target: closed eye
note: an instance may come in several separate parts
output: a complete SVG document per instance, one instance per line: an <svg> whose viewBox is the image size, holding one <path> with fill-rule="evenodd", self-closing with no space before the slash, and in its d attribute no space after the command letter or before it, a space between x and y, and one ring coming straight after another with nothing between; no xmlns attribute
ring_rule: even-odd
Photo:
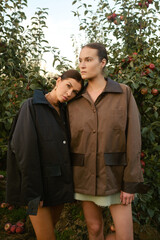
<svg viewBox="0 0 160 240"><path fill-rule="evenodd" d="M78 91L74 90L73 89L73 93L77 95L78 93Z"/></svg>

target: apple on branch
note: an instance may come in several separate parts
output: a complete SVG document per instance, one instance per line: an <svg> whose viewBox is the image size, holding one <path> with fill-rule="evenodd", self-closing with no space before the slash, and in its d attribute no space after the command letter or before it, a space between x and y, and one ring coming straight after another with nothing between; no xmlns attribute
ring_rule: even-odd
<svg viewBox="0 0 160 240"><path fill-rule="evenodd" d="M159 94L157 93L159 93L157 89L153 88L151 91L151 94L155 96Z"/></svg>
<svg viewBox="0 0 160 240"><path fill-rule="evenodd" d="M152 62L151 64L150 62L149 67L151 70L155 69L155 66Z"/></svg>
<svg viewBox="0 0 160 240"><path fill-rule="evenodd" d="M141 152L141 158L142 160L145 156L145 153L143 152Z"/></svg>
<svg viewBox="0 0 160 240"><path fill-rule="evenodd" d="M141 93L142 95L146 95L148 93L148 89L147 88L143 88L142 90L141 88Z"/></svg>

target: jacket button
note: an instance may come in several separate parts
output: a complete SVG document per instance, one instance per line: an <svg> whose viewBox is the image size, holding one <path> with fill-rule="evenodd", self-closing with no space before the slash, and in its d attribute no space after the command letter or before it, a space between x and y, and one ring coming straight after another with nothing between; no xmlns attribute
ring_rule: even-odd
<svg viewBox="0 0 160 240"><path fill-rule="evenodd" d="M96 133L96 130L93 130L93 133Z"/></svg>
<svg viewBox="0 0 160 240"><path fill-rule="evenodd" d="M66 144L66 142L67 141L63 140L63 144Z"/></svg>
<svg viewBox="0 0 160 240"><path fill-rule="evenodd" d="M94 108L93 110L94 114L96 111Z"/></svg>

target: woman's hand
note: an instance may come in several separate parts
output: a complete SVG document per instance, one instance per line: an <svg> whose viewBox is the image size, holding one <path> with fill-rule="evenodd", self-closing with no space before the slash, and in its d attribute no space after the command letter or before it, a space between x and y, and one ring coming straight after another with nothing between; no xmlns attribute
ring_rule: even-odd
<svg viewBox="0 0 160 240"><path fill-rule="evenodd" d="M122 204L125 205L131 204L134 199L134 194L132 194L124 192L121 191L120 197L121 201Z"/></svg>

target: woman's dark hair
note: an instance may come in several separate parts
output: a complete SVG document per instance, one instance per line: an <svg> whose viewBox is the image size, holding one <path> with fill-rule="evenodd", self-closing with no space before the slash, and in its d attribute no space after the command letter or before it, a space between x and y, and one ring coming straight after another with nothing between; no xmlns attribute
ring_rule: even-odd
<svg viewBox="0 0 160 240"><path fill-rule="evenodd" d="M95 43L89 43L83 46L82 49L86 47L94 49L97 49L99 60L102 61L104 59L106 59L106 64L108 61L107 52L105 46L101 43L93 42Z"/></svg>
<svg viewBox="0 0 160 240"><path fill-rule="evenodd" d="M73 78L74 79L81 84L82 88L84 84L84 80L80 77L82 76L80 74L77 70L71 69L65 72L61 75L61 79L64 80L68 78Z"/></svg>

